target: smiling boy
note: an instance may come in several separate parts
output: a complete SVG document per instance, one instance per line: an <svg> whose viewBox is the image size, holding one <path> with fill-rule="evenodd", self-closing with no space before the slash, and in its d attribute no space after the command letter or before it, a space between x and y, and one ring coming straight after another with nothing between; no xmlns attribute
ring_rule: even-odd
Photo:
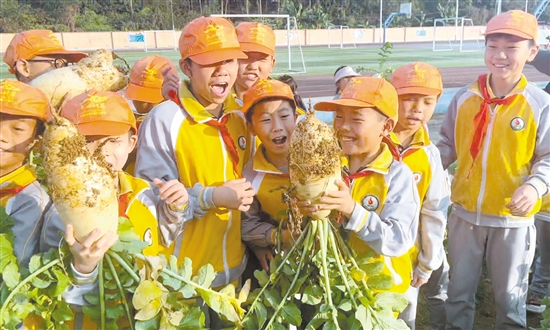
<svg viewBox="0 0 550 330"><path fill-rule="evenodd" d="M247 211L255 193L250 183L241 178L243 167L251 157L253 144L244 116L232 93L238 70L238 59L245 59L246 55L242 51L233 25L223 18L201 17L192 21L184 28L179 44L181 55L180 68L189 79L182 84L175 102L165 102L154 108L140 126L136 168L136 175L151 181L155 178L177 180L187 187L194 207L194 220L161 225L162 239L166 245L174 244L172 248L180 263L187 257L192 259L194 271L207 264L212 264L217 274L212 286L218 287L239 279L246 265L245 247L241 240L241 211Z"/></svg>
<svg viewBox="0 0 550 330"><path fill-rule="evenodd" d="M452 187L453 210L449 220L449 256L451 267L447 305L449 329L472 329L475 310L475 296L484 258L490 275L496 304L496 329L526 329L526 296L530 264L533 260L535 244L535 231L533 215L540 209L540 198L548 193L550 178L550 96L528 82L522 72L524 65L535 57L539 48L535 41L538 35L538 25L535 16L515 9L493 17L488 24L485 33L486 40L485 63L490 73L479 77L477 82L463 88L455 95L441 129L442 138L439 144L444 169L458 159L458 165Z"/></svg>

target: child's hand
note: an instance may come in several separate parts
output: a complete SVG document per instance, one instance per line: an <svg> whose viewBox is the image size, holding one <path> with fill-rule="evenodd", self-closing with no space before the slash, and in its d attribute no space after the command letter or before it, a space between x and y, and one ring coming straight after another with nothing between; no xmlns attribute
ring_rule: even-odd
<svg viewBox="0 0 550 330"><path fill-rule="evenodd" d="M245 178L233 180L227 182L223 185L215 188L212 197L214 204L219 207L223 207L244 212L248 211L256 193L252 188L251 183L246 181L247 180Z"/></svg>
<svg viewBox="0 0 550 330"><path fill-rule="evenodd" d="M329 191L325 192L324 196L320 200L318 206L320 210L336 210L342 212L345 217L349 218L353 212L355 208L356 203L352 198L348 186L341 180L335 180L335 183L338 188L338 191Z"/></svg>
<svg viewBox="0 0 550 330"><path fill-rule="evenodd" d="M510 211L512 215L517 216L526 216L533 209L539 198L536 189L532 186L528 184L522 184L514 193L510 201L506 206Z"/></svg>
<svg viewBox="0 0 550 330"><path fill-rule="evenodd" d="M180 84L180 80L177 74L171 72L171 68L167 64L161 71L161 73L164 78L164 79L161 92L165 100L170 100L170 92L176 92L179 90Z"/></svg>
<svg viewBox="0 0 550 330"><path fill-rule="evenodd" d="M319 211L319 209L318 205L312 204L310 200L306 200L302 201L300 200L296 202L296 205L301 215L305 217L308 216L312 216L316 215Z"/></svg>
<svg viewBox="0 0 550 330"><path fill-rule="evenodd" d="M93 231L90 234L82 243L77 242L75 238L72 225L66 225L65 239L69 247L74 259L73 266L78 273L88 274L92 272L97 266L99 262L107 251L118 241L119 237L116 233L109 231L99 239L101 233L101 229L97 228Z"/></svg>
<svg viewBox="0 0 550 330"><path fill-rule="evenodd" d="M160 198L165 201L170 208L174 211L180 211L184 209L187 204L189 199L187 190L183 184L177 180L172 180L165 182L157 178L152 181L159 189L160 194Z"/></svg>
<svg viewBox="0 0 550 330"><path fill-rule="evenodd" d="M293 242L292 234L291 234L290 230L286 229L282 229L284 230L281 230L279 240L280 238L283 247L287 248L291 247L291 243Z"/></svg>
<svg viewBox="0 0 550 330"><path fill-rule="evenodd" d="M269 272L269 267L270 263L274 258L274 257L270 249L265 247L258 247L253 249L254 253L260 262L262 268L268 272Z"/></svg>
<svg viewBox="0 0 550 330"><path fill-rule="evenodd" d="M413 276L410 284L412 287L419 288L423 285L427 283L429 279L420 277L416 272L413 272Z"/></svg>

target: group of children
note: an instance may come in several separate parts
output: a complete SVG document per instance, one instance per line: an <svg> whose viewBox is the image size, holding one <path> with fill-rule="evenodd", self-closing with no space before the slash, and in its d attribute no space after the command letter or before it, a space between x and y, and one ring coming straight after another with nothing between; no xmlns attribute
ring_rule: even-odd
<svg viewBox="0 0 550 330"><path fill-rule="evenodd" d="M427 126L442 91L442 78L436 67L420 62L403 65L394 72L391 82L379 78L340 74L346 81L335 100L315 104L315 110L335 112L334 127L345 158L337 191L326 192L319 202L299 201L300 211L307 216L323 210L337 210L343 215L342 227L349 232L349 245L359 254L370 250L385 264L384 271L395 280L390 291L404 293L410 304L400 317L414 330L419 287L424 286L433 329L472 329L477 285L484 257L493 283L497 308L496 329L525 329L528 274L535 248L534 217L550 187L550 96L528 83L522 73L523 66L537 55L537 20L531 15L517 10L495 16L487 25L485 62L490 73L460 90L451 103L442 131L442 141L437 147L430 142ZM188 79L180 84L174 64L160 56L150 56L135 63L125 94L91 91L74 97L62 106L59 113L73 122L85 137L91 153L99 148L117 175L120 214L132 222L139 237L150 245L143 252L150 255L163 254L192 259L195 270L208 263L217 271L213 287L239 283L250 259L255 258L266 271L278 245L291 246L294 240L284 226L286 205L279 187L289 187L288 160L290 138L304 106L288 83L269 78L275 63L275 35L269 27L260 23L243 22L236 27L221 17L196 18L184 28L179 43L181 58L178 66ZM15 251L21 265L26 265L33 254L58 245L63 233L74 257L71 266L76 282L63 296L71 303L83 304L81 291L94 287L99 259L118 239L117 233L93 231L83 243L75 240L71 226L63 226L48 195L38 183L32 167L27 164L28 147L41 134L50 109L44 93L23 83L45 72L78 60L82 54L65 50L49 31L28 31L16 35L3 59L20 81L6 79L0 83L0 171L1 203L14 221ZM445 170L457 160L458 164L451 191ZM75 328L93 327L87 320L76 319ZM448 227L449 264L443 244ZM447 228L447 214L452 198L453 207ZM214 316L209 321L212 328L218 327ZM134 114L127 100L134 103Z"/></svg>

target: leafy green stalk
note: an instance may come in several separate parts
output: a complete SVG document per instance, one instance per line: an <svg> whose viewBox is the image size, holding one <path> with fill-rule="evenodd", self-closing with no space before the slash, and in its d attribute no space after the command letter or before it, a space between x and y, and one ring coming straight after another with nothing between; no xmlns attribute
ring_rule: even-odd
<svg viewBox="0 0 550 330"><path fill-rule="evenodd" d="M139 277L129 265L116 253L110 250L106 253L118 262L120 266L122 266L130 276L132 276L134 280L138 283L141 281ZM140 254L137 254L138 258L145 260L144 256Z"/></svg>
<svg viewBox="0 0 550 330"><path fill-rule="evenodd" d="M330 313L332 318L335 325L339 325L338 324L337 316L335 312L336 310L333 304L332 297L328 268L327 261L327 239L328 223L328 219L323 220L317 220L316 222L322 221L317 226L318 231L320 240L320 248L322 259L322 275L325 282L325 293L328 305L331 309Z"/></svg>
<svg viewBox="0 0 550 330"><path fill-rule="evenodd" d="M50 262L37 270L31 274L17 285L10 293L4 302L1 308L0 312L0 316L3 316L10 302L13 298L25 285L44 272L50 269L62 261L59 259L55 259Z"/></svg>
<svg viewBox="0 0 550 330"><path fill-rule="evenodd" d="M281 301L277 307L273 315L270 320L266 326L268 330L275 320L276 320L277 316L283 307L296 284L299 277L300 277L301 271L305 262L307 254L309 253L312 245L312 241L314 241L314 234L312 230L307 230L307 236L305 240L305 246L302 251L301 258L294 277L286 293Z"/></svg>
<svg viewBox="0 0 550 330"><path fill-rule="evenodd" d="M105 330L105 312L106 314L105 303L104 295L105 293L104 283L103 264L103 259L101 259L98 266L99 289L99 293L100 313L100 321L101 319L100 328L101 330Z"/></svg>
<svg viewBox="0 0 550 330"><path fill-rule="evenodd" d="M290 250L282 261L281 263L275 271L274 274L278 274L282 270L284 266L297 248L301 246L303 241L304 241L306 236L305 232L310 228L312 222L309 222L303 232ZM268 287L268 284L273 284L277 280L270 277L269 282L264 285L250 306L248 311L253 311L256 305L263 294ZM246 321L250 314L251 313L247 313L243 319L243 323Z"/></svg>
<svg viewBox="0 0 550 330"><path fill-rule="evenodd" d="M345 274L340 258L340 256L338 252L332 228L330 227L327 234L329 242L328 242L332 250L340 274ZM358 307L354 298L354 296L348 281L347 280L347 276L342 276L343 281L347 291L351 298L351 302L354 308L357 309Z"/></svg>
<svg viewBox="0 0 550 330"><path fill-rule="evenodd" d="M134 330L133 322L131 321L133 317L131 313L130 312L129 307L124 290L121 284L115 268L111 258L108 253L104 256L106 260L110 269L112 275L115 280L121 296L123 305L124 306L126 315L129 321L130 329Z"/></svg>

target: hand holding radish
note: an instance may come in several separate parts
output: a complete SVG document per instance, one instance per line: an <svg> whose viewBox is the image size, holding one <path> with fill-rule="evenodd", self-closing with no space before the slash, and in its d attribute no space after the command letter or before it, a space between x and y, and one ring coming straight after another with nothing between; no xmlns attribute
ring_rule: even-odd
<svg viewBox="0 0 550 330"><path fill-rule="evenodd" d="M184 209L188 202L189 198L188 193L185 187L182 183L177 180L172 180L164 182L156 177L152 182L159 188L160 198L165 201L170 208L174 211L180 211Z"/></svg>
<svg viewBox="0 0 550 330"><path fill-rule="evenodd" d="M73 225L66 225L65 239L73 256L73 266L79 273L87 274L91 273L97 266L107 251L118 241L119 237L117 234L112 231L108 231L102 236L101 229L97 228L81 243L75 240Z"/></svg>
<svg viewBox="0 0 550 330"><path fill-rule="evenodd" d="M341 180L335 180L335 184L338 188L338 191L326 191L324 195L320 200L320 203L316 206L318 206L320 210L336 210L342 212L344 216L349 218L353 212L355 208L356 203L351 196L350 191L347 185Z"/></svg>
<svg viewBox="0 0 550 330"><path fill-rule="evenodd" d="M265 271L269 272L269 266L274 257L270 249L265 247L258 247L253 250L253 251L255 255L258 259L259 260L262 267Z"/></svg>
<svg viewBox="0 0 550 330"><path fill-rule="evenodd" d="M248 211L256 193L252 187L250 182L248 182L243 178L241 179L232 180L227 182L223 185L215 188L212 197L214 204L219 207L223 207L244 212Z"/></svg>

